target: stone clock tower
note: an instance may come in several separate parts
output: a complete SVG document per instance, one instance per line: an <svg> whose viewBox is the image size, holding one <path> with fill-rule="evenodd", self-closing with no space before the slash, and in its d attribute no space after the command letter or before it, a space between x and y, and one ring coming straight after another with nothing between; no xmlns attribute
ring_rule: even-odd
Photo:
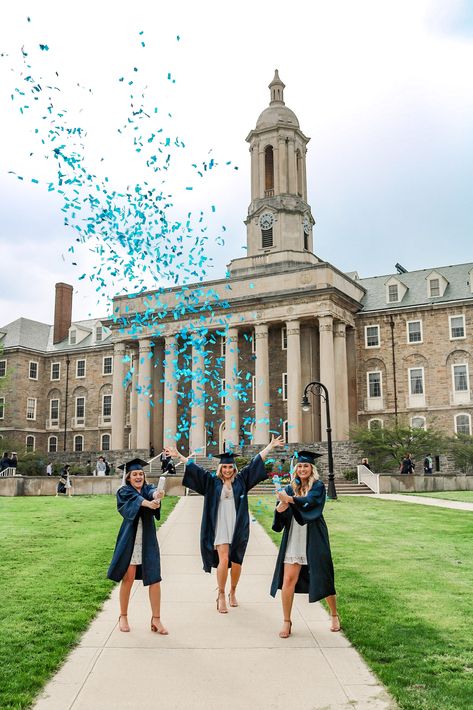
<svg viewBox="0 0 473 710"><path fill-rule="evenodd" d="M245 222L247 226L247 257L232 261L230 269L231 275L250 274L271 267L279 272L298 263L306 265L315 264L320 261L313 254L313 231L314 221L307 199L306 156L309 139L300 129L298 120L294 112L284 104L284 84L276 71L270 86L270 104L260 115L255 126L246 139L250 143L251 165L251 200Z"/></svg>

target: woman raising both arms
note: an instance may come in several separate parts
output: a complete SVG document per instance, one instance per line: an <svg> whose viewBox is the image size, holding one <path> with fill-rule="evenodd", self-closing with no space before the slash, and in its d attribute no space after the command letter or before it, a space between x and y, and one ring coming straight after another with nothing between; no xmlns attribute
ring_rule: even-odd
<svg viewBox="0 0 473 710"><path fill-rule="evenodd" d="M217 456L220 460L216 475L203 469L181 454L175 448L165 449L173 458L177 457L186 465L183 485L204 496L204 503L201 527L201 552L204 571L210 573L212 567L217 568L218 594L217 601L217 610L221 613L227 613L225 589L230 568L231 583L228 598L231 607L237 607L236 590L249 537L249 519L247 495L248 491L260 482L268 478L264 463L268 453L276 447L285 446L282 437L273 437L271 442L239 472L236 467L233 454L227 452Z"/></svg>

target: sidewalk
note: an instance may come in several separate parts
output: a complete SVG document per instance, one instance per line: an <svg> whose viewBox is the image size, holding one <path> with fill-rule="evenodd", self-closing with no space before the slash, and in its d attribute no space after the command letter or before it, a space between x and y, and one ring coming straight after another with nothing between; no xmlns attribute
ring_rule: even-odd
<svg viewBox="0 0 473 710"><path fill-rule="evenodd" d="M393 710L396 706L343 635L329 632L329 617L320 604L309 604L306 597L296 595L292 636L285 641L278 638L281 621L280 599L272 600L268 592L276 554L276 548L258 523L253 522L238 595L240 606L223 615L216 612L216 577L203 573L199 549L199 533L202 497L181 498L159 535L162 557L163 583L162 620L171 633L166 637L151 633L147 592L139 582L135 584L129 611L130 633L120 633L117 628L118 604L118 586L65 664L47 686L35 706L35 710L151 710L159 707L168 710L195 710L239 709L276 710L295 706L300 710Z"/></svg>
<svg viewBox="0 0 473 710"><path fill-rule="evenodd" d="M446 499L431 498L422 496L413 496L406 494L374 494L368 497L371 499L378 499L391 500L418 504L430 506L462 510L473 511L473 503L446 500Z"/></svg>

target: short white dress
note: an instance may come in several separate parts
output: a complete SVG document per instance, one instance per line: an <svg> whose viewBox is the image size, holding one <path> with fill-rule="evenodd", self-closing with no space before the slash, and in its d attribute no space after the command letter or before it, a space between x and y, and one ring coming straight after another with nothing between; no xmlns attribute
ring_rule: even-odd
<svg viewBox="0 0 473 710"><path fill-rule="evenodd" d="M140 518L138 523L135 540L132 556L130 562L131 565L142 565L142 550L143 530L142 519Z"/></svg>
<svg viewBox="0 0 473 710"><path fill-rule="evenodd" d="M291 523L286 551L284 561L284 563L292 564L307 565L307 525L300 525L293 516Z"/></svg>
<svg viewBox="0 0 473 710"><path fill-rule="evenodd" d="M223 485L218 509L216 531L214 543L214 547L220 544L231 544L234 534L236 519L236 512L233 492L233 488L228 489L225 485Z"/></svg>

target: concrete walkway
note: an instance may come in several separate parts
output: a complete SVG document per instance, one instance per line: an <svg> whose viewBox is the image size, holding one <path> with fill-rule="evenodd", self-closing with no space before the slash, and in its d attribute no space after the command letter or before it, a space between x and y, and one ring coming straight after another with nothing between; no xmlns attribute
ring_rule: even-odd
<svg viewBox="0 0 473 710"><path fill-rule="evenodd" d="M462 510L473 511L473 503L464 502L433 498L421 496L413 496L405 494L375 494L369 497L372 499L378 499L391 500L418 504L430 506Z"/></svg>
<svg viewBox="0 0 473 710"><path fill-rule="evenodd" d="M293 619L293 635L285 641L278 638L281 621L280 599L273 600L268 592L277 549L257 522L252 522L250 540L238 594L240 606L223 615L216 612L216 577L203 573L198 545L202 497L182 497L159 534L162 555L163 583L162 619L171 634L166 637L151 633L147 592L139 582L135 584L129 611L130 633L120 633L117 628L118 604L118 586L65 664L47 686L35 706L35 710L148 710L159 708L167 710L199 710L236 709L275 710L296 706L299 710L384 710L396 708L395 704L342 634L329 632L329 617L320 604L308 604L307 598L297 595Z"/></svg>

